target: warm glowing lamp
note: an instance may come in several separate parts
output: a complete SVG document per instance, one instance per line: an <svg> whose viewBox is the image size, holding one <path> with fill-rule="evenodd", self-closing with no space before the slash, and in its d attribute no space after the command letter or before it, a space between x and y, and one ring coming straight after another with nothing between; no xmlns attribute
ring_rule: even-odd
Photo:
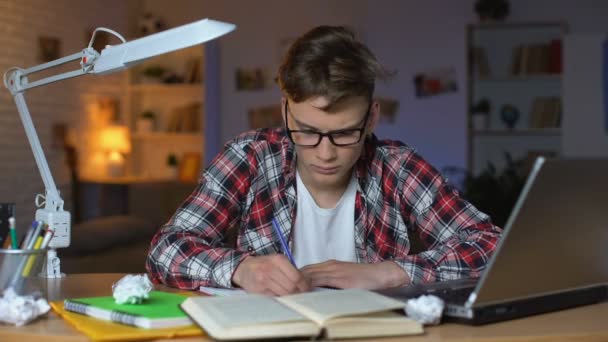
<svg viewBox="0 0 608 342"><path fill-rule="evenodd" d="M125 171L126 155L131 152L130 133L128 127L115 125L116 126L109 126L101 131L100 140L100 147L108 154L107 163L108 176L113 177L125 176Z"/></svg>

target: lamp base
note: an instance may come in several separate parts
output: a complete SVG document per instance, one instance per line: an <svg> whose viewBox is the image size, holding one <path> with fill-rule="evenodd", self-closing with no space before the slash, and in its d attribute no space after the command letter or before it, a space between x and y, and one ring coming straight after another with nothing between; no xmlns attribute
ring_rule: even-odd
<svg viewBox="0 0 608 342"><path fill-rule="evenodd" d="M48 225L54 232L48 246L50 248L60 248L69 247L70 243L70 234L71 220L70 213L61 209L56 211L44 208L36 210L35 217L36 221L41 221Z"/></svg>
<svg viewBox="0 0 608 342"><path fill-rule="evenodd" d="M71 241L70 234L71 218L70 213L61 209L55 211L45 208L37 210L35 215L36 221L41 221L48 225L53 231L53 235L48 245L50 249L47 252L46 264L44 270L44 272L40 275L45 278L60 278L66 275L61 273L60 264L60 260L56 252L55 248L69 247Z"/></svg>
<svg viewBox="0 0 608 342"><path fill-rule="evenodd" d="M38 275L43 278L61 278L65 277L65 273L62 273L60 269L60 260L55 249L50 249L47 251L47 255L45 271Z"/></svg>
<svg viewBox="0 0 608 342"><path fill-rule="evenodd" d="M122 177L126 175L124 164L114 163L108 163L107 168L107 175L112 178L117 178Z"/></svg>

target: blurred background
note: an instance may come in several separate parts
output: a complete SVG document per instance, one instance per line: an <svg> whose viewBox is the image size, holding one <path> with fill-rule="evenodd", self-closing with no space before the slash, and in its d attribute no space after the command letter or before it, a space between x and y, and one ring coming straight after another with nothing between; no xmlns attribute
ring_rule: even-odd
<svg viewBox="0 0 608 342"><path fill-rule="evenodd" d="M30 90L25 94L39 136L61 194L76 223L120 215L144 218L149 226L144 240L161 225L194 187L201 170L231 137L247 129L280 125L280 92L273 80L284 52L297 36L320 24L350 26L386 68L397 72L392 81L377 84L376 95L382 103L382 117L376 133L380 138L398 139L412 146L451 180L476 205L493 215L497 223L503 225L534 157L606 157L608 153L608 111L605 106L605 82L608 0L461 0L457 1L339 0L282 1L130 0L55 0L0 0L0 71L16 66L26 68L78 52L88 44L94 27L104 26L119 32L129 40L203 18L211 18L236 24L237 30L213 42L156 58L126 71L105 76L85 76ZM17 203L17 222L22 232L34 216L34 195L45 191L10 92L2 87L0 101L0 202ZM119 41L103 33L94 42L98 50ZM117 239L135 239L118 234Z"/></svg>

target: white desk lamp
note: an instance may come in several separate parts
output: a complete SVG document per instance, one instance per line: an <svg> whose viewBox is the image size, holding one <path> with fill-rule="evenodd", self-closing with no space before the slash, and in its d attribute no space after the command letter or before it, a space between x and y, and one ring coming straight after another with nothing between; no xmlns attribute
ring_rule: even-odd
<svg viewBox="0 0 608 342"><path fill-rule="evenodd" d="M194 22L128 42L119 34L109 29L99 28L94 32L88 46L80 52L27 69L12 67L4 75L4 83L13 96L38 168L45 186L45 195L37 194L35 202L37 209L35 218L48 224L50 228L54 230L54 236L50 241L47 256L45 277L56 278L63 276L60 270L60 262L55 249L70 246L70 213L63 209L64 202L59 193L52 176L28 109L24 96L26 90L58 81L87 74L104 74L122 70L142 62L152 57L203 43L228 33L235 29L235 25L209 19ZM80 60L80 69L44 78L30 83L27 76L34 73L61 65L76 60ZM124 43L114 46L107 46L99 53L91 47L97 31L109 32L119 38Z"/></svg>

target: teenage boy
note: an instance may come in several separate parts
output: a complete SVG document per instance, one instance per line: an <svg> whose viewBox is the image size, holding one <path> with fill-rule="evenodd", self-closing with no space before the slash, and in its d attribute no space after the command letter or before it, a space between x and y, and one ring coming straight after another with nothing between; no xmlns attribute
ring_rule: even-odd
<svg viewBox="0 0 608 342"><path fill-rule="evenodd" d="M373 98L375 81L387 75L369 49L343 27L321 26L306 33L291 46L279 70L278 79L283 95L281 100L284 128L248 131L227 143L224 149L205 170L195 190L153 238L146 266L153 282L186 289L196 289L200 286L239 287L251 292L278 295L307 291L316 286L377 289L467 277L479 277L495 248L502 230L491 223L489 217L461 198L439 173L410 147L398 141L378 140L373 132L380 114L379 104ZM427 249L416 254L410 253L414 234Z"/></svg>

